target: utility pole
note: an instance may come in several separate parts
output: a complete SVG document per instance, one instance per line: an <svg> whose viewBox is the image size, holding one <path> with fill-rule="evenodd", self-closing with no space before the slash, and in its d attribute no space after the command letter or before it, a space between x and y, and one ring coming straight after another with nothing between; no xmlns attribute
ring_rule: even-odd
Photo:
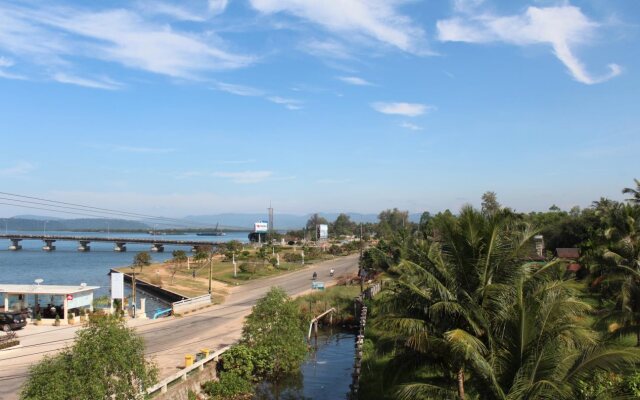
<svg viewBox="0 0 640 400"><path fill-rule="evenodd" d="M360 227L360 250L359 267L360 283L360 287L361 293L363 292L364 288L364 271L362 266L363 258L363 227L361 222Z"/></svg>
<svg viewBox="0 0 640 400"><path fill-rule="evenodd" d="M210 255L209 272L209 281L208 292L210 296L212 292L212 273L213 257L214 256Z"/></svg>
<svg viewBox="0 0 640 400"><path fill-rule="evenodd" d="M132 304L133 316L135 319L136 305L136 285L135 270L135 266L133 267L132 278Z"/></svg>

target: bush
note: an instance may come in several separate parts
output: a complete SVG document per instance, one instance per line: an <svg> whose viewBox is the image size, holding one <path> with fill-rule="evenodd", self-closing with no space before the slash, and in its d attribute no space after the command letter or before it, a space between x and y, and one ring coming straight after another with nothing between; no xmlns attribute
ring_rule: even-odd
<svg viewBox="0 0 640 400"><path fill-rule="evenodd" d="M295 262L300 262L302 261L302 257L300 253L285 253L284 255L284 259L286 262L297 263Z"/></svg>
<svg viewBox="0 0 640 400"><path fill-rule="evenodd" d="M232 347L222 355L222 369L226 372L233 373L244 379L251 380L254 372L253 353L247 346L240 344Z"/></svg>
<svg viewBox="0 0 640 400"><path fill-rule="evenodd" d="M219 381L211 381L207 382L202 385L203 391L213 399L215 400L246 399L251 398L253 391L252 383L248 380L232 372L224 371L220 373Z"/></svg>
<svg viewBox="0 0 640 400"><path fill-rule="evenodd" d="M256 271L256 266L254 263L250 263L244 262L239 265L239 268L242 272L247 273L254 274Z"/></svg>

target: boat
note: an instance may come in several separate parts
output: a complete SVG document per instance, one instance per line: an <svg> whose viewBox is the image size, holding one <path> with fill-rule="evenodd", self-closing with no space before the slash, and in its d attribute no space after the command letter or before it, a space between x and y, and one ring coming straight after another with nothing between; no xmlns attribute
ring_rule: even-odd
<svg viewBox="0 0 640 400"><path fill-rule="evenodd" d="M218 227L219 224L217 223L214 231L210 231L200 232L196 233L197 236L224 236L227 234L226 233L219 230Z"/></svg>

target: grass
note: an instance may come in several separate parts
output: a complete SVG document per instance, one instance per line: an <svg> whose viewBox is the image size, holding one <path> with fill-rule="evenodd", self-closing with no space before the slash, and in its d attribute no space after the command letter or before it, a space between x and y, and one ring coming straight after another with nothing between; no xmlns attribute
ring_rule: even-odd
<svg viewBox="0 0 640 400"><path fill-rule="evenodd" d="M296 298L295 301L305 315L305 318L310 319L333 307L337 309L334 318L334 322L338 324L349 323L354 320L354 298L360 293L359 286L353 285L351 286L333 286L328 288L323 291L316 291L310 294Z"/></svg>

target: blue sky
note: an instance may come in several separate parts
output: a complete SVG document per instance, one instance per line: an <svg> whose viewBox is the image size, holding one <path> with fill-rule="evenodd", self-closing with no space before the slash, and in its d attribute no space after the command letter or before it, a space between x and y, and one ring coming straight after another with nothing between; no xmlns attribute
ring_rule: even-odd
<svg viewBox="0 0 640 400"><path fill-rule="evenodd" d="M6 191L125 210L174 216L211 213L264 211L270 200L279 212L349 211L376 212L393 206L413 211L457 209L464 203L478 204L483 191L495 190L503 203L522 211L547 209L553 203L565 208L588 205L602 195L621 200L620 190L640 175L640 100L639 2L631 0L613 2L434 0L193 0L180 2L136 0L130 1L68 2L3 1L0 6L0 186ZM0 205L0 216L34 212Z"/></svg>

